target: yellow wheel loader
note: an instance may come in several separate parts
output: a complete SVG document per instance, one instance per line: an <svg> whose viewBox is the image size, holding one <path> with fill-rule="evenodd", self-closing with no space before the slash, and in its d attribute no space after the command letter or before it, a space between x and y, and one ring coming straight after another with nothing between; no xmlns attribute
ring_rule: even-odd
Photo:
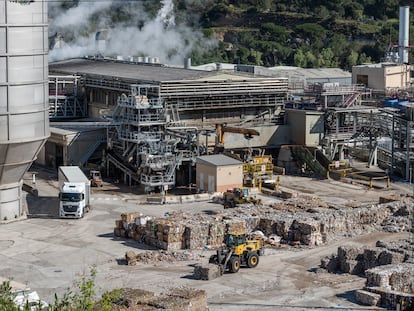
<svg viewBox="0 0 414 311"><path fill-rule="evenodd" d="M263 246L260 240L248 240L245 234L230 233L225 235L224 240L225 245L218 249L216 254L211 256L208 263L220 265L222 275L226 270L234 273L238 272L241 266L246 266L250 268L255 268L259 263L259 256L264 254Z"/></svg>
<svg viewBox="0 0 414 311"><path fill-rule="evenodd" d="M233 208L237 206L239 204L247 203L251 203L255 205L257 205L261 204L261 199L256 199L256 198L249 195L249 189L247 188L234 188L233 190L227 191L223 193L223 205L225 209L229 208Z"/></svg>

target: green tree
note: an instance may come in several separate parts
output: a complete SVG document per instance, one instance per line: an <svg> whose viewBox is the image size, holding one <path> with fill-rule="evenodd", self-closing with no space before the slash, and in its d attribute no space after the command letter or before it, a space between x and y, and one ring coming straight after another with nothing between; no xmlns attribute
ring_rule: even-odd
<svg viewBox="0 0 414 311"><path fill-rule="evenodd" d="M358 63L359 54L355 51L351 50L349 54L347 58L346 57L346 62L344 68L345 69L351 71L353 66L357 65Z"/></svg>
<svg viewBox="0 0 414 311"><path fill-rule="evenodd" d="M298 67L305 68L307 67L307 60L306 56L303 52L301 48L297 49L294 55L294 65Z"/></svg>

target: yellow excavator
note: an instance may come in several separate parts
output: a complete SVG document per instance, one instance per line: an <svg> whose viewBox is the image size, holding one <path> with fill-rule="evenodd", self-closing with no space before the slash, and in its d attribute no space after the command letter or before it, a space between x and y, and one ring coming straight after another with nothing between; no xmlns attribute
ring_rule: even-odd
<svg viewBox="0 0 414 311"><path fill-rule="evenodd" d="M221 274L227 271L234 273L238 272L241 266L246 266L249 268L255 268L259 263L259 256L263 256L264 252L263 245L260 240L248 240L246 234L242 233L227 233L224 238L224 244L221 248L217 250L217 253L209 258L209 263L219 265Z"/></svg>

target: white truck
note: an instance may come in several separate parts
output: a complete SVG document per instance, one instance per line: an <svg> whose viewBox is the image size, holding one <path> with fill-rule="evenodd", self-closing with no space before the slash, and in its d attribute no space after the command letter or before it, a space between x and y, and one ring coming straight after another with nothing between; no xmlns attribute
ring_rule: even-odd
<svg viewBox="0 0 414 311"><path fill-rule="evenodd" d="M58 170L59 194L59 214L61 218L82 218L86 212L88 212L90 208L90 181L78 166L60 166Z"/></svg>

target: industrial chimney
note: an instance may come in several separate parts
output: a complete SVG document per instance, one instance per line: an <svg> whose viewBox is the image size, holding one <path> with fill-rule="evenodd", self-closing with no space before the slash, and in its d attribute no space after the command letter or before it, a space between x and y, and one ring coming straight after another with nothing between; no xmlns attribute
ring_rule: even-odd
<svg viewBox="0 0 414 311"><path fill-rule="evenodd" d="M408 49L407 51L409 44L409 6L401 6L400 8L399 37L399 62L402 63L408 63Z"/></svg>
<svg viewBox="0 0 414 311"><path fill-rule="evenodd" d="M49 107L48 100L48 27L47 0L0 0L0 140L0 222L18 218L24 214L22 202L22 179L50 134L48 116Z"/></svg>

